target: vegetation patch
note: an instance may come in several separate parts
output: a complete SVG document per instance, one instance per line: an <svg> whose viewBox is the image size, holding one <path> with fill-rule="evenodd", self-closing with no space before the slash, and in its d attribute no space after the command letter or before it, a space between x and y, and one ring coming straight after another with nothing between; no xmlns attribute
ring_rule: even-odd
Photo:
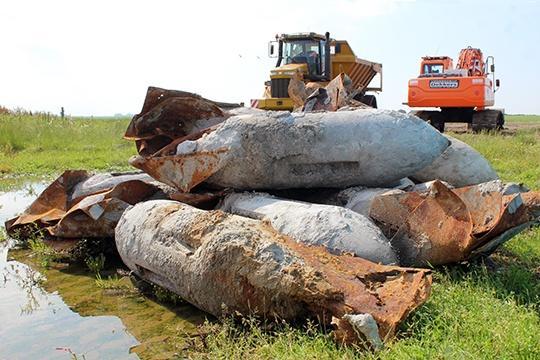
<svg viewBox="0 0 540 360"><path fill-rule="evenodd" d="M49 266L59 258L37 237L30 246L38 255L30 259L48 266L46 288L51 291L58 291L69 306L83 316L109 314L117 315L142 344L133 350L143 358L191 358L310 359L401 359L405 358L424 359L534 359L540 357L540 227L519 234L485 261L435 269L432 295L424 306L408 318L382 352L376 354L334 344L328 330L311 323L297 325L253 319L233 320L228 318L222 323L211 321L199 326L207 315L184 302L174 294L157 286L145 284L132 276L118 274L115 255L106 251L111 248L109 239L86 239L80 242L70 255L80 263L61 269ZM0 189L15 181L59 173L68 167L103 171L128 169L127 160L135 151L134 146L121 138L129 119L113 120L65 119L24 115L0 114ZM477 134L452 134L475 148L489 160L504 181L522 182L534 190L540 190L540 129L518 129L513 135L487 133ZM540 117L507 116L507 122L540 122ZM131 284L130 279L145 291L137 291ZM84 259L92 259L85 267Z"/></svg>
<svg viewBox="0 0 540 360"><path fill-rule="evenodd" d="M120 171L130 169L127 159L136 153L133 143L122 138L129 122L127 118L96 119L82 118L62 118L45 114L31 115L24 113L0 114L0 156L2 160L0 164L0 189L5 189L17 184L16 178L43 177L52 178L67 169L79 169L103 171Z"/></svg>
<svg viewBox="0 0 540 360"><path fill-rule="evenodd" d="M7 235L4 227L2 226L0 226L0 243L2 243L6 241L7 241Z"/></svg>

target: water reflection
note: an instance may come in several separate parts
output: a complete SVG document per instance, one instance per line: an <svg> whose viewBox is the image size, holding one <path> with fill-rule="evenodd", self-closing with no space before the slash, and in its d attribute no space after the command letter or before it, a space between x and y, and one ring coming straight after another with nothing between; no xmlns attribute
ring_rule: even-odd
<svg viewBox="0 0 540 360"><path fill-rule="evenodd" d="M140 343L126 329L121 320L115 316L92 316L84 317L71 310L57 293L49 293L42 288L43 276L28 266L19 262L7 260L8 247L6 243L0 245L0 359L71 359L75 358L94 359L137 359L137 354L129 354L129 349ZM27 185L21 190L0 194L0 223L22 212L47 185L38 183Z"/></svg>
<svg viewBox="0 0 540 360"><path fill-rule="evenodd" d="M0 192L0 225L3 225L6 220L14 217L24 211L27 206L47 187L47 184L43 183L28 183L23 185L21 189L15 191L5 192L4 193Z"/></svg>

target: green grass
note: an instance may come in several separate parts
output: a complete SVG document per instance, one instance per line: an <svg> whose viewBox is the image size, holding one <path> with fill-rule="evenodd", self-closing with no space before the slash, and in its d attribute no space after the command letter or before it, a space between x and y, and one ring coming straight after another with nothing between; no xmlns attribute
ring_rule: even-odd
<svg viewBox="0 0 540 360"><path fill-rule="evenodd" d="M88 268L92 273L96 274L96 276L100 274L104 267L106 259L104 254L100 253L99 255L95 257L89 256L89 257L85 259L85 263Z"/></svg>
<svg viewBox="0 0 540 360"><path fill-rule="evenodd" d="M41 115L35 116L2 114L0 118L0 188L7 188L19 178L54 177L66 169L111 170L125 170L130 168L127 159L136 152L134 143L121 139L130 119L62 119L55 117Z"/></svg>
<svg viewBox="0 0 540 360"><path fill-rule="evenodd" d="M472 134L468 133L464 134L455 134L456 137L472 146L487 158L503 180L508 181L521 182L536 190L540 189L540 129L534 129L520 130L514 135L488 134Z"/></svg>
<svg viewBox="0 0 540 360"><path fill-rule="evenodd" d="M505 122L510 123L532 123L532 124L536 123L540 124L540 115L505 115Z"/></svg>
<svg viewBox="0 0 540 360"><path fill-rule="evenodd" d="M243 326L226 322L222 325L208 325L209 332L204 345L194 349L193 357L210 359L221 358L292 359L304 358L309 359L361 358L392 359L534 359L540 357L539 337L540 321L537 308L528 302L539 296L539 288L534 289L535 293L521 299L511 290L516 271L521 271L511 267L501 271L500 275L494 275L482 265L466 269L455 268L436 272L432 298L403 324L397 338L387 344L385 349L377 354L363 352L358 349L337 346L325 332L310 325L303 328L296 328L284 325L273 331L264 331L250 319Z"/></svg>
<svg viewBox="0 0 540 360"><path fill-rule="evenodd" d="M7 239L7 235L4 227L2 226L0 226L0 243L5 242Z"/></svg>
<svg viewBox="0 0 540 360"><path fill-rule="evenodd" d="M106 278L97 273L95 283L96 287L103 290L116 290L120 291L133 292L132 285L126 277L120 277L116 274L110 275Z"/></svg>
<svg viewBox="0 0 540 360"><path fill-rule="evenodd" d="M55 261L59 260L62 256L60 253L56 252L53 248L46 244L40 236L36 236L28 240L28 246L32 253L36 258L40 265L45 268L49 268Z"/></svg>
<svg viewBox="0 0 540 360"><path fill-rule="evenodd" d="M432 295L427 303L405 321L396 337L382 352L375 354L336 345L325 331L313 325L295 327L282 323L269 330L252 320L237 324L227 321L223 324L209 323L201 328L200 341L192 340L175 327L167 328L159 327L159 334L170 338L174 342L188 341L188 346L182 355L196 358L315 359L356 358L407 359L540 359L540 227L523 233L513 239L492 256L493 264L474 264L435 269ZM4 177L0 182L0 187L12 176L26 177L37 175L56 174L67 168L78 168L104 170L129 168L126 159L135 152L134 145L121 139L129 120L67 120L8 116L0 115L0 170ZM512 135L484 134L460 134L455 136L475 147L491 162L503 180L521 182L536 190L540 190L540 129L523 129ZM159 346L150 341L156 333L140 331L151 318L144 316L144 321L134 323L129 328L141 341L148 344L143 353L158 356ZM97 286L107 289L120 287L115 277L88 282L88 287ZM509 122L523 123L540 121L540 116L507 116ZM61 291L67 302L79 303L84 296L78 288L71 295ZM158 319L163 312L152 314L151 319ZM65 275L57 281L65 283ZM129 317L122 317L130 325ZM159 344L165 341L159 336ZM158 294L161 299L167 296Z"/></svg>

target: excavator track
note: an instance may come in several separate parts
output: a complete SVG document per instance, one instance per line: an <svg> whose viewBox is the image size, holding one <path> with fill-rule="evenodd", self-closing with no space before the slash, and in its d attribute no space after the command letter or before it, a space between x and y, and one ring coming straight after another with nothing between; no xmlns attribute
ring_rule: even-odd
<svg viewBox="0 0 540 360"><path fill-rule="evenodd" d="M420 110L418 111L412 111L411 113L419 117L425 121L429 123L439 131L443 134L445 127L445 121L444 116L440 111Z"/></svg>
<svg viewBox="0 0 540 360"><path fill-rule="evenodd" d="M475 111L472 117L472 120L469 127L474 132L486 131L493 130L502 130L504 123L504 115L502 111L498 110L481 110L479 111Z"/></svg>
<svg viewBox="0 0 540 360"><path fill-rule="evenodd" d="M471 111L459 113L457 112L451 113L447 111L426 110L412 111L413 114L430 123L434 127L442 133L445 128L445 123L450 122L464 122L468 123L468 129L474 132L489 131L497 131L503 129L504 121L504 115L502 111L498 110L484 110L474 111L470 110Z"/></svg>

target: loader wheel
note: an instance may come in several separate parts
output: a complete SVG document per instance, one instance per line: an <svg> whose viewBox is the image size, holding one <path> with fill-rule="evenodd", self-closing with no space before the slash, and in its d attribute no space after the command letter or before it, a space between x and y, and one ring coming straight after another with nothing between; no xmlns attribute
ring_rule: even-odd
<svg viewBox="0 0 540 360"><path fill-rule="evenodd" d="M363 103L371 107L376 109L377 107L377 101L375 96L373 95L357 95L354 99Z"/></svg>

